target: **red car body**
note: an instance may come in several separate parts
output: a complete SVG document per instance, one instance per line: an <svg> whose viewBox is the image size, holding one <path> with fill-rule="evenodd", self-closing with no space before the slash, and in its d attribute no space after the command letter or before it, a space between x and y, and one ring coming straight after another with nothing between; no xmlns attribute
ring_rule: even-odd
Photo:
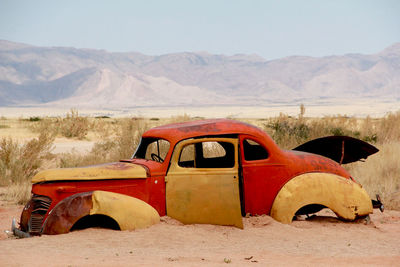
<svg viewBox="0 0 400 267"><path fill-rule="evenodd" d="M337 186L341 187L342 180L363 197L357 197L359 207L366 206L362 212L354 213L355 217L364 216L373 211L370 198L366 203L363 190L339 163L326 157L308 152L283 150L263 131L249 124L231 120L220 119L218 120L206 120L166 125L153 128L143 134L142 141L132 159L109 164L76 169L58 169L48 173L40 173L33 178L32 192L33 196L22 212L19 230L14 228L14 232L26 233L30 235L64 233L70 231L83 217L92 216L94 201L91 192L112 192L118 195L124 195L145 202L161 216L168 215L188 223L211 223L241 226L237 221L231 223L229 218L218 221L208 218L186 218L187 210L177 217L169 213L167 191L168 175L174 167L190 174L196 162L181 160L184 147L179 149L180 156L173 157L182 142L206 142L209 137L213 144L218 142L224 146L226 152L237 153L236 159L228 169L234 169L234 179L238 180L233 185L234 189L235 205L239 205L239 212L242 216L246 214L255 215L265 214L269 215L278 214L272 210L278 196L288 182L297 177L308 175L305 179L325 180L324 175L331 175L340 180ZM335 201L315 203L304 201L306 195L293 199L308 204L301 206L303 213L311 213L329 205ZM213 164L212 169L206 167L195 173L201 177L205 177L209 171L221 170L218 162L222 162L223 158L203 158ZM145 171L145 177L125 178L124 173L138 166ZM151 153L150 158L143 150L143 143L156 142L158 152ZM122 229L130 229L134 226L121 227L120 218L123 211L117 216L109 215L108 211L101 214L110 217ZM159 140L166 140L170 145L161 158ZM182 192L175 192L175 186L171 192L172 199L179 198L178 205L182 202ZM363 142L363 149L370 149L366 156L376 152L373 147ZM309 188L310 194L317 197L319 188ZM202 193L206 199L205 192L212 191L215 186L210 186ZM200 201L190 208L207 205ZM223 213L225 204L221 204L217 211ZM67 173L59 176L63 178L58 179L57 173L63 171ZM343 216L338 212L339 217L354 219L355 218ZM342 148L340 157L343 161L344 153ZM247 146L253 153L246 152ZM99 174L106 170L107 175ZM282 221L280 215L275 216ZM345 142L341 138L343 147ZM196 151L199 146L194 145ZM328 207L335 211L335 207ZM293 186L299 188L299 184ZM184 166L189 163L190 167ZM230 147L234 148L235 152Z"/></svg>

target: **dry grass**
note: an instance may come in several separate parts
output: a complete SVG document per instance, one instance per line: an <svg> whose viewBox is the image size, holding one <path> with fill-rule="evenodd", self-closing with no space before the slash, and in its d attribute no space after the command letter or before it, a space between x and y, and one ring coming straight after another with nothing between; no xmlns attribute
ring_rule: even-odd
<svg viewBox="0 0 400 267"><path fill-rule="evenodd" d="M79 116L78 111L72 109L70 113L67 113L66 117L59 120L58 127L59 130L61 135L68 138L75 138L82 139L87 135L90 128L91 128L91 124L89 122L88 118L86 117Z"/></svg>
<svg viewBox="0 0 400 267"><path fill-rule="evenodd" d="M24 181L24 182L16 184L11 184L6 187L6 190L1 190L0 193L0 199L13 203L21 204L23 205L27 203L30 200L31 196L31 185L30 181Z"/></svg>
<svg viewBox="0 0 400 267"><path fill-rule="evenodd" d="M67 136L71 138L88 138L96 141L91 151L87 154L75 152L59 154L55 163L56 167L76 167L114 161L124 158L130 158L138 145L142 133L152 127L169 123L174 123L198 119L185 115L165 119L153 118L149 119L139 118L90 118L78 116L78 112L73 110L63 118L37 118L26 120L11 120L4 117L0 118L0 124L6 126L0 130L0 138L11 131L17 132L17 138L2 138L0 148L0 185L9 185L10 189L7 198L15 197L15 201L20 202L27 196L27 181L44 165L48 163L50 159L49 148L54 140L55 135ZM311 139L329 135L347 135L362 139L375 145L380 149L379 153L370 157L365 163L359 162L345 166L350 172L366 189L373 198L377 192L382 196L387 207L400 209L400 166L399 162L400 154L400 112L387 114L384 118L374 119L368 117L362 119L343 116L329 116L322 118L310 118L304 117L305 111L304 105L301 109L298 116L292 117L282 114L276 117L259 120L247 120L245 121L260 126L271 135L280 147L290 149ZM27 142L22 142L29 136L37 137ZM17 193L20 186L21 192Z"/></svg>
<svg viewBox="0 0 400 267"><path fill-rule="evenodd" d="M0 139L0 185L19 184L31 179L37 172L44 162L52 159L53 155L50 153L54 139L54 135L47 133L41 133L38 138L34 138L22 145L10 138L4 138Z"/></svg>
<svg viewBox="0 0 400 267"><path fill-rule="evenodd" d="M33 132L40 133L45 132L50 132L55 135L60 135L64 137L71 138L81 139L85 138L89 131L93 126L88 117L84 117L79 115L78 111L71 109L70 113L67 113L65 117L61 118L62 117L53 118L45 117L47 118L32 117L26 121L32 122L34 123L29 125Z"/></svg>
<svg viewBox="0 0 400 267"><path fill-rule="evenodd" d="M31 122L21 119L0 117L0 125L3 127L0 127L0 138L5 137L12 136L14 140L17 140L22 142L33 137L36 137L37 135L32 136L32 131L30 130L28 126Z"/></svg>
<svg viewBox="0 0 400 267"><path fill-rule="evenodd" d="M131 158L132 155L139 143L142 133L150 128L145 120L136 118L131 118L127 119L121 119L111 124L111 126L105 124L99 128L103 129L100 135L104 135L104 130L109 136L102 137L100 141L96 142L90 153L82 155L83 154L73 153L63 154L60 158L60 167L75 167L108 162Z"/></svg>
<svg viewBox="0 0 400 267"><path fill-rule="evenodd" d="M38 138L34 138L23 144L21 144L13 139L4 137L0 139L0 186L6 186L7 190L1 195L2 199L15 202L20 204L25 203L29 200L31 187L30 180L40 169L42 165L51 160L55 156L50 153L55 136L50 133L41 133Z"/></svg>
<svg viewBox="0 0 400 267"><path fill-rule="evenodd" d="M328 116L321 118L306 118L300 115L297 118L288 116L284 114L280 114L278 117L267 119L263 126L265 131L275 140L280 147L290 149L310 140L326 136L349 136L364 140L365 141L374 143L378 141L377 132L378 125L372 125L370 118L364 119L360 119L342 116ZM366 123L369 127L365 126Z"/></svg>
<svg viewBox="0 0 400 267"><path fill-rule="evenodd" d="M370 195L371 197L375 199L375 194L380 194L387 208L400 210L400 203L396 203L397 196L400 191L400 141L396 142L393 142L377 145L380 150L377 154L372 156L365 161L367 162L358 162L347 165L346 167L357 181L359 181Z"/></svg>

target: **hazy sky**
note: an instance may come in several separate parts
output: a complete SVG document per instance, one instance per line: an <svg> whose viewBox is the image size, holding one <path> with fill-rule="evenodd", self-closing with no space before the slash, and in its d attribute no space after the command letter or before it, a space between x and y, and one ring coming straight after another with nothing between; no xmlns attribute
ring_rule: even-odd
<svg viewBox="0 0 400 267"><path fill-rule="evenodd" d="M357 53L369 54L378 52L390 45L400 41L400 0L362 0L358 1L344 0L325 1L319 0L308 1L304 0L293 1L223 0L171 0L113 1L93 0L80 1L70 0L66 1L46 0L0 0L0 39L42 46L70 46L80 48L92 48L118 52L135 51L150 55L155 55L187 51L207 51L211 53L231 55L240 53L257 54L267 59L279 58L291 55L326 56L334 54Z"/></svg>

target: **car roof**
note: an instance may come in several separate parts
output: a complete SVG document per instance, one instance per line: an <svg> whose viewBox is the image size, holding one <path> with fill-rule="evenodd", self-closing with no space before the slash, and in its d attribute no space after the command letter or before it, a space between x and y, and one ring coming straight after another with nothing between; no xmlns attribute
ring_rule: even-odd
<svg viewBox="0 0 400 267"><path fill-rule="evenodd" d="M206 120L201 120L179 123L169 124L153 128L147 131L143 135L143 137L156 137L163 138L173 143L177 142L181 140L194 137L218 135L241 134L247 134L262 138L266 138L272 140L267 134L260 129L252 125L239 121L227 119L208 119Z"/></svg>

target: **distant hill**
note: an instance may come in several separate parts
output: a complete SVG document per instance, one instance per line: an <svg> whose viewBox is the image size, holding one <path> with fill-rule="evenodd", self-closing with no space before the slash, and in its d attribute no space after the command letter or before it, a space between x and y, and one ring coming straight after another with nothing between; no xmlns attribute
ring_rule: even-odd
<svg viewBox="0 0 400 267"><path fill-rule="evenodd" d="M138 53L112 53L102 50L80 49L60 47L40 47L0 40L0 106L14 106L33 105L87 107L94 108L129 108L145 106L193 106L216 105L262 105L270 103L283 102L287 103L311 100L328 100L332 98L380 98L400 100L400 43L395 44L379 53L371 55L351 54L317 58L311 57L295 56L269 61L255 55L239 55L229 56L204 53L180 53L157 56L149 56Z"/></svg>

